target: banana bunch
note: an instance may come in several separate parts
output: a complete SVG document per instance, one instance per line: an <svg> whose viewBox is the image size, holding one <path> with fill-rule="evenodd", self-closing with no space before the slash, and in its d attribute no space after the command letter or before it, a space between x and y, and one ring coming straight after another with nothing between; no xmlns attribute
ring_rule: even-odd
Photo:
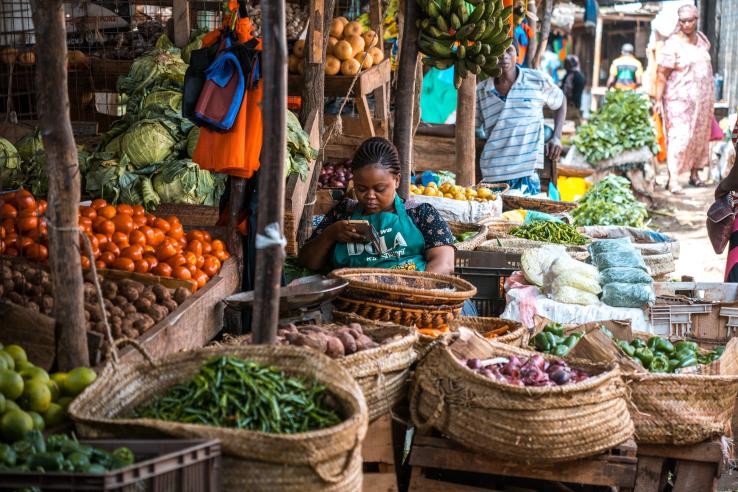
<svg viewBox="0 0 738 492"><path fill-rule="evenodd" d="M512 7L505 8L502 0L417 0L421 12L417 24L419 31L418 49L426 56L422 61L427 65L443 70L454 67L454 80L456 88L460 87L462 81L469 73L491 77L498 77L502 71L498 68L498 60L513 41L509 36Z"/></svg>

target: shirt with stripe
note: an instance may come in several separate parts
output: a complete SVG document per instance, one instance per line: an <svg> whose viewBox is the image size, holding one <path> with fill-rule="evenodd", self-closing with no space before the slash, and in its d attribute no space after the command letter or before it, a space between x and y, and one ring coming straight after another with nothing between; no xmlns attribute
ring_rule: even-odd
<svg viewBox="0 0 738 492"><path fill-rule="evenodd" d="M480 166L484 180L494 182L520 178L532 175L536 169L543 168L544 158L544 140L543 109L544 105L553 110L559 109L563 104L564 94L544 72L518 67L518 77L505 98L495 88L493 79L488 79L478 85L476 91L477 104L476 119L477 128L482 128L488 137L480 161Z"/></svg>

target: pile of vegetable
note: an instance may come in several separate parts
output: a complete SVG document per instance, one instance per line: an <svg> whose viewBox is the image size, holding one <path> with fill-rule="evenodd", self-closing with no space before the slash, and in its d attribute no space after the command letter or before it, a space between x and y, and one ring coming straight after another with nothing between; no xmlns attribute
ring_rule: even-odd
<svg viewBox="0 0 738 492"><path fill-rule="evenodd" d="M476 187L464 187L446 182L442 183L440 186L431 181L427 186L419 185L410 185L410 193L420 195L442 197L462 201L474 201L483 202L496 200L496 193L492 192L489 188L482 186Z"/></svg>
<svg viewBox="0 0 738 492"><path fill-rule="evenodd" d="M278 328L277 343L283 345L303 346L312 348L333 358L337 358L378 347L398 340L403 336L397 335L383 339L378 342L364 333L362 327L357 323L352 323L348 325L325 327L314 325L303 325L297 326L291 324ZM245 343L250 343L250 335L245 338Z"/></svg>
<svg viewBox="0 0 738 492"><path fill-rule="evenodd" d="M342 163L332 164L327 164L322 167L319 178L318 187L319 189L328 188L336 188L344 190L348 187L349 182L353 179L353 174L351 170L351 160Z"/></svg>
<svg viewBox="0 0 738 492"><path fill-rule="evenodd" d="M286 3L285 7L286 31L288 40L297 39L304 29L309 17L307 7L302 8L297 4ZM256 37L261 37L262 16L260 5L255 5L247 4L246 7L248 16L254 27L253 35Z"/></svg>
<svg viewBox="0 0 738 492"><path fill-rule="evenodd" d="M583 371L569 367L566 362L558 360L550 362L539 355L534 355L524 362L516 356L495 358L482 360L474 358L459 361L464 365L478 374L500 382L516 386L553 387L576 383L588 379L589 375Z"/></svg>
<svg viewBox="0 0 738 492"><path fill-rule="evenodd" d="M134 411L133 418L150 418L162 420L250 430L273 433L291 434L327 428L340 423L341 419L331 405L332 398L325 386L317 382L289 376L277 368L263 365L234 356L221 356L209 360L190 380L176 385L160 396Z"/></svg>
<svg viewBox="0 0 738 492"><path fill-rule="evenodd" d="M466 241L473 238L474 237L478 234L478 231L468 231L466 232L465 232L455 236L455 239L457 243L465 242Z"/></svg>
<svg viewBox="0 0 738 492"><path fill-rule="evenodd" d="M42 433L36 429L26 433L22 438L10 444L0 443L0 470L6 470L18 472L48 472L100 474L132 465L135 461L134 453L128 447L118 447L111 452L78 442L75 438L60 434L52 435L45 439Z"/></svg>
<svg viewBox="0 0 738 492"><path fill-rule="evenodd" d="M0 441L12 443L23 438L26 433L34 429L41 431L64 423L67 417L66 411L71 401L96 379L97 375L91 368L79 367L65 373L58 372L51 375L41 368L35 366L28 360L25 350L17 345L9 345L3 348L0 343L0 409Z"/></svg>
<svg viewBox="0 0 738 492"><path fill-rule="evenodd" d="M309 170L309 162L315 160L318 155L317 150L311 147L308 134L304 131L297 117L294 113L287 111L287 147L285 167L285 177L294 174L299 175L302 181L306 181Z"/></svg>
<svg viewBox="0 0 738 492"><path fill-rule="evenodd" d="M648 214L646 206L634 197L629 181L625 178L611 173L593 186L580 200L577 208L572 211L576 226L609 225L644 227Z"/></svg>
<svg viewBox="0 0 738 492"><path fill-rule="evenodd" d="M622 352L651 372L658 373L675 373L680 369L709 364L719 359L725 350L722 346L708 352L703 353L695 342L681 341L674 343L663 337L654 336L645 341L636 337L631 343L620 339L617 343Z"/></svg>
<svg viewBox="0 0 738 492"><path fill-rule="evenodd" d="M110 268L131 272L148 273L190 281L195 290L204 286L220 269L222 264L229 256L222 241L211 237L207 231L193 230L186 234L178 218L174 216L163 218L146 212L142 205L120 204L116 207L101 199L96 199L88 206L79 206L79 226L89 239L97 268ZM0 254L26 257L32 260L45 262L48 257L48 233L46 220L43 216L47 205L43 199L38 201L26 190L0 195ZM90 268L90 260L85 250L81 249L82 268Z"/></svg>
<svg viewBox="0 0 738 492"><path fill-rule="evenodd" d="M191 291L183 286L173 291L160 284L145 285L130 279L108 279L99 275L98 279L104 299L104 309L114 338L137 338L171 313L191 295ZM53 316L54 296L49 273L38 265L27 263L8 263L1 266L2 280L0 286L0 298L27 309L49 316ZM84 306L87 331L106 335L102 311L91 270L84 273Z"/></svg>
<svg viewBox="0 0 738 492"><path fill-rule="evenodd" d="M574 139L574 144L579 152L583 154L588 162L593 165L601 161L609 159L628 150L636 150L647 147L653 155L657 155L659 149L654 128L652 122L650 102L647 96L635 91L620 91L614 90L606 93L603 105L592 117L587 124L580 126Z"/></svg>
<svg viewBox="0 0 738 492"><path fill-rule="evenodd" d="M573 333L567 336L564 333L564 327L559 323L549 323L544 327L543 331L534 336L530 341L529 345L534 347L538 351L560 357L566 357L578 342L585 334L581 332Z"/></svg>
<svg viewBox="0 0 738 492"><path fill-rule="evenodd" d="M510 232L514 237L555 244L582 245L589 243L589 238L578 232L575 227L565 223L554 222L550 221L537 221L512 228Z"/></svg>

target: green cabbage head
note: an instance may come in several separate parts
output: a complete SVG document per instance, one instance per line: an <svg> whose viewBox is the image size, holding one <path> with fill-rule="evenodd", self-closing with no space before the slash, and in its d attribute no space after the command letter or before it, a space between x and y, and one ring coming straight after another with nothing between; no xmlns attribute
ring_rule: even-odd
<svg viewBox="0 0 738 492"><path fill-rule="evenodd" d="M137 168L143 167L150 164L166 160L172 152L174 147L177 142L170 133L167 127L158 120L145 119L139 121L130 127L128 131L121 137L120 148L123 154L127 155L132 165Z"/></svg>
<svg viewBox="0 0 738 492"><path fill-rule="evenodd" d="M21 160L18 152L11 142L3 138L0 138L0 189L5 188L13 188L19 186L22 179L21 172Z"/></svg>
<svg viewBox="0 0 738 492"><path fill-rule="evenodd" d="M156 90L148 94L143 101L143 109L157 109L162 112L168 109L170 109L177 113L181 113L182 105L182 93L176 90L163 89L159 90Z"/></svg>
<svg viewBox="0 0 738 492"><path fill-rule="evenodd" d="M197 164L188 159L165 161L160 167L158 172L153 179L154 189L161 199L161 203L177 203L215 205L219 199L223 187L215 175L206 170L201 169Z"/></svg>
<svg viewBox="0 0 738 492"><path fill-rule="evenodd" d="M190 158L193 156L199 139L200 133L200 128L196 126L189 131L187 138L187 153Z"/></svg>
<svg viewBox="0 0 738 492"><path fill-rule="evenodd" d="M38 153L43 153L44 149L42 138L39 129L26 135L16 142L16 148L20 157L24 161L28 161L35 157Z"/></svg>

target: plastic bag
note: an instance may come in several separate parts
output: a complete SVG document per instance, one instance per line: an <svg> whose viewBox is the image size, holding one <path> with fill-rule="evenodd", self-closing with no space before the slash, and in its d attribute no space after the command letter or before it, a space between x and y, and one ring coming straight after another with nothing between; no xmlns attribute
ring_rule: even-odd
<svg viewBox="0 0 738 492"><path fill-rule="evenodd" d="M655 301L655 293L653 287L649 284L610 283L603 287L602 301L606 304L615 307L638 308L642 308L647 305L652 305Z"/></svg>
<svg viewBox="0 0 738 492"><path fill-rule="evenodd" d="M600 280L603 285L614 283L639 284L651 284L653 280L650 275L641 269L636 268L618 267L613 267L600 271Z"/></svg>
<svg viewBox="0 0 738 492"><path fill-rule="evenodd" d="M598 255L615 251L624 251L633 250L634 248L629 237L623 237L615 239L605 239L592 242L588 247L590 253L593 257Z"/></svg>
<svg viewBox="0 0 738 492"><path fill-rule="evenodd" d="M565 247L561 245L546 245L541 247L532 249L528 249L523 252L521 256L521 264L523 273L527 281L531 284L543 287L545 274L548 272L553 262L561 255L566 255Z"/></svg>
<svg viewBox="0 0 738 492"><path fill-rule="evenodd" d="M550 296L556 302L567 304L590 305L599 303L598 297L594 294L569 286L555 285L551 291Z"/></svg>
<svg viewBox="0 0 738 492"><path fill-rule="evenodd" d="M555 259L546 277L546 281L554 291L557 287L573 287L579 290L585 291L595 295L601 292L599 277L599 273L595 267L573 259L567 255L562 255Z"/></svg>
<svg viewBox="0 0 738 492"><path fill-rule="evenodd" d="M607 269L615 267L620 267L637 268L643 270L644 272L648 272L647 267L640 253L634 249L629 250L631 251L613 251L592 256L592 263L601 271Z"/></svg>

